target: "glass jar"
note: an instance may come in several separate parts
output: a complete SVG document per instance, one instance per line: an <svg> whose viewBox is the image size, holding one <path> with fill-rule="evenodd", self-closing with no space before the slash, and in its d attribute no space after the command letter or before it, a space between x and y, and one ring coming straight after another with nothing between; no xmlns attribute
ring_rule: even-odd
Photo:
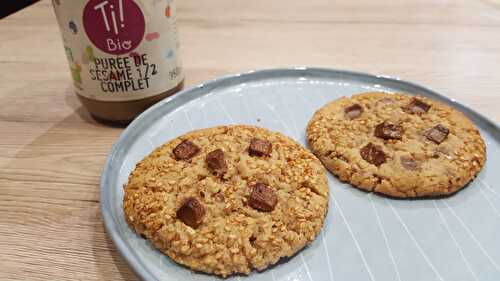
<svg viewBox="0 0 500 281"><path fill-rule="evenodd" d="M176 11L173 1L147 0L53 0L54 9L59 25L75 91L81 102L96 120L121 124L129 122L147 108L160 100L177 92L183 88L184 75L179 54L179 45L176 24Z"/></svg>

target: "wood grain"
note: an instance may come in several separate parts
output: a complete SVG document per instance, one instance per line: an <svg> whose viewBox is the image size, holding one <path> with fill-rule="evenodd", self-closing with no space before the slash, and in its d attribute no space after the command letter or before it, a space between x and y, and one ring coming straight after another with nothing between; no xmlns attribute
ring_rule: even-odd
<svg viewBox="0 0 500 281"><path fill-rule="evenodd" d="M498 70L500 63L500 2L495 0L432 0L332 1L328 0L288 1L197 0L193 1L178 1L181 42L188 86L226 74L254 69L303 65L339 68L395 76L423 84L472 107L496 121L500 121L500 78ZM99 211L99 178L106 156L122 129L95 124L73 95L59 33L50 3L46 0L1 21L0 28L0 181L0 280L137 280L105 233Z"/></svg>

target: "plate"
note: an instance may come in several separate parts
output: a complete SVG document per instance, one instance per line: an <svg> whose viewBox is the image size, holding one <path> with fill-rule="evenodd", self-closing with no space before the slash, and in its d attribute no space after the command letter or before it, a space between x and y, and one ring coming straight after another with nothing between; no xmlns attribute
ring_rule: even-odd
<svg viewBox="0 0 500 281"><path fill-rule="evenodd" d="M147 281L168 280L216 280L218 277L193 272L177 264L153 248L150 243L136 235L125 223L122 208L123 186L135 164L159 145L191 130L225 124L250 124L281 132L305 145L305 129L308 121L314 112L327 102L340 97L366 91L406 92L430 97L451 105L469 116L479 128L487 144L488 161L479 176L466 188L454 196L444 199L422 200L393 200L357 190L329 175L330 195L330 206L323 230L314 242L296 255L260 273L254 272L248 276L233 276L227 280L291 280L302 281L331 280L382 281L447 280L500 280L500 195L498 170L500 158L500 131L497 125L467 107L423 87L397 79L337 70L310 68L295 68L256 71L220 78L184 91L153 106L132 122L112 148L101 178L101 208L106 228L118 249L138 276Z"/></svg>

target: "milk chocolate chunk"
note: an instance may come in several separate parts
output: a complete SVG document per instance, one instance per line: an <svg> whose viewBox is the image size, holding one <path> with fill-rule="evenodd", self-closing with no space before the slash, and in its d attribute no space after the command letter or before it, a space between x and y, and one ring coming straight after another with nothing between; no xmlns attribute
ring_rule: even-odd
<svg viewBox="0 0 500 281"><path fill-rule="evenodd" d="M196 228L201 225L205 211L203 206L197 199L193 197L188 197L184 202L182 206L178 209L176 214L178 219L182 221L185 224L193 228Z"/></svg>
<svg viewBox="0 0 500 281"><path fill-rule="evenodd" d="M188 160L195 156L200 150L200 148L190 141L186 140L184 140L172 150L176 160Z"/></svg>
<svg viewBox="0 0 500 281"><path fill-rule="evenodd" d="M269 141L256 138L253 138L250 143L249 149L248 150L250 155L253 156L260 156L258 157L264 156L268 156L271 154L272 150L272 143Z"/></svg>
<svg viewBox="0 0 500 281"><path fill-rule="evenodd" d="M394 100L390 98L385 97L385 98L380 99L379 98L378 103L385 105L386 104L390 104L394 102Z"/></svg>
<svg viewBox="0 0 500 281"><path fill-rule="evenodd" d="M228 168L225 158L224 152L221 149L217 149L207 154L206 158L206 162L209 169L212 173L218 176L222 176L223 175L227 172Z"/></svg>
<svg viewBox="0 0 500 281"><path fill-rule="evenodd" d="M415 98L403 109L407 112L413 114L422 114L428 112L431 106L431 105L428 104L416 98Z"/></svg>
<svg viewBox="0 0 500 281"><path fill-rule="evenodd" d="M363 159L368 162L374 165L379 166L384 163L386 162L386 156L384 152L380 146L372 144L373 143L368 143L367 145L360 149L360 154Z"/></svg>
<svg viewBox="0 0 500 281"><path fill-rule="evenodd" d="M269 212L273 211L277 203L278 199L273 189L269 188L269 187L262 183L256 183L255 185L251 186L251 190L250 195L248 201L248 205L253 208L257 210L265 212Z"/></svg>
<svg viewBox="0 0 500 281"><path fill-rule="evenodd" d="M425 135L427 138L437 144L439 144L443 142L447 137L449 133L449 130L445 127L440 124L439 124L427 131Z"/></svg>
<svg viewBox="0 0 500 281"><path fill-rule="evenodd" d="M364 111L364 109L358 104L353 104L353 105L346 107L344 110L345 117L352 120L353 119L358 118Z"/></svg>
<svg viewBox="0 0 500 281"><path fill-rule="evenodd" d="M408 170L412 170L413 171L418 169L418 164L413 157L409 156L401 156L400 158L401 166Z"/></svg>
<svg viewBox="0 0 500 281"><path fill-rule="evenodd" d="M375 136L386 140L390 139L394 139L401 140L402 138L403 130L402 126L397 125L386 122L382 122L375 127Z"/></svg>

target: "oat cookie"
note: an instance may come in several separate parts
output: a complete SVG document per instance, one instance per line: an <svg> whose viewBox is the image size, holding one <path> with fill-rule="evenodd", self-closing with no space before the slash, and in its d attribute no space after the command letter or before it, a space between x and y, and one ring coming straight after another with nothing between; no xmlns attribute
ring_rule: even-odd
<svg viewBox="0 0 500 281"><path fill-rule="evenodd" d="M255 127L242 126L224 126L194 131L179 137L159 147L137 164L125 186L124 211L127 223L139 234L148 239L160 250L177 262L198 271L216 274L225 277L234 273L248 273L253 269L262 270L275 263L282 257L290 257L314 239L322 227L328 206L328 187L326 171L319 160L310 152L292 140L278 133Z"/></svg>
<svg viewBox="0 0 500 281"><path fill-rule="evenodd" d="M308 142L313 151L329 170L342 180L348 182L361 189L385 194L394 197L422 197L448 195L457 191L475 177L485 163L486 155L485 144L473 123L460 112L446 105L425 97L416 97L400 94L378 93L360 93L349 98L344 97L327 104L316 112L310 121L307 130Z"/></svg>

